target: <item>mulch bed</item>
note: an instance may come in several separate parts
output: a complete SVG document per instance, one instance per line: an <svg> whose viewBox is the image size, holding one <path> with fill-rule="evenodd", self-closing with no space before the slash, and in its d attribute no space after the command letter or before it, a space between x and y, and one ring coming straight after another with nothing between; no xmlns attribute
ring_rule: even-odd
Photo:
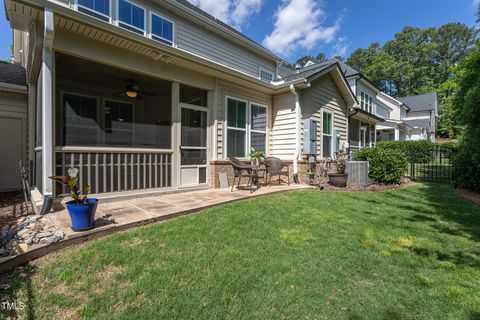
<svg viewBox="0 0 480 320"><path fill-rule="evenodd" d="M479 206L480 206L480 193L472 191L466 189L458 188L456 191L458 195L471 202Z"/></svg>
<svg viewBox="0 0 480 320"><path fill-rule="evenodd" d="M364 186L353 184L349 184L344 188L336 187L327 183L321 184L322 189L328 191L351 192L372 192L393 189L401 188L411 186L417 183L409 179L405 179L399 184L372 184Z"/></svg>
<svg viewBox="0 0 480 320"><path fill-rule="evenodd" d="M22 191L16 191L14 192L4 192L0 193L0 226L2 226L13 222L17 220L21 217L31 214L31 207L27 209Z"/></svg>

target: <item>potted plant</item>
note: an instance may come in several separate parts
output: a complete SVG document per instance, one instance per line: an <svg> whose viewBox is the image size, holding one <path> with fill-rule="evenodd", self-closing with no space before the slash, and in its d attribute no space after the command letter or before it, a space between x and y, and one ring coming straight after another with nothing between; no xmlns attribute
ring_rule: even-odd
<svg viewBox="0 0 480 320"><path fill-rule="evenodd" d="M79 187L78 172L80 171L76 168L68 168L68 176L54 176L49 178L64 185L68 186L72 200L67 202L66 205L68 211L71 219L72 230L77 231L83 231L91 229L94 227L94 223L95 215L98 203L98 199L94 198L88 198L88 194L90 191L90 185L85 185L82 191Z"/></svg>
<svg viewBox="0 0 480 320"><path fill-rule="evenodd" d="M260 159L262 159L266 156L265 155L263 151L257 151L253 148L252 147L248 155L249 156L251 160L251 164L254 165L259 166L260 164Z"/></svg>
<svg viewBox="0 0 480 320"><path fill-rule="evenodd" d="M336 161L337 171L336 173L328 173L329 181L330 184L337 187L346 187L347 185L348 178L348 174L344 172L346 171L346 165L347 161L346 161L345 157L342 156Z"/></svg>

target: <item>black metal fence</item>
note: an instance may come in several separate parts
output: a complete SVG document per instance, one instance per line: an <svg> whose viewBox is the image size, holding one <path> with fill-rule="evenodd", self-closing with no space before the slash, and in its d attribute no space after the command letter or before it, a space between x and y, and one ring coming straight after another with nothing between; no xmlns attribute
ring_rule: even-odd
<svg viewBox="0 0 480 320"><path fill-rule="evenodd" d="M454 180L454 171L450 161L451 157L456 151L454 148L444 147L440 145L434 145L424 148L414 148L410 149L410 163L407 174L412 180L423 181L450 182Z"/></svg>

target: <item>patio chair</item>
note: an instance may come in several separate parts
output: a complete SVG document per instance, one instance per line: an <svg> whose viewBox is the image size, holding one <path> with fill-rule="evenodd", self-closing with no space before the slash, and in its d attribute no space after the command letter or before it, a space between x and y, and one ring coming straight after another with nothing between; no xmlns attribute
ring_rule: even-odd
<svg viewBox="0 0 480 320"><path fill-rule="evenodd" d="M272 176L278 176L278 181L280 184L281 180L281 176L286 176L288 180L288 185L290 185L290 176L289 167L283 163L284 162L280 159L275 157L266 157L264 161L266 168L266 172L267 176L268 184L271 185L271 180ZM283 169L286 168L286 170Z"/></svg>
<svg viewBox="0 0 480 320"><path fill-rule="evenodd" d="M233 168L234 174L234 178L231 189L232 192L235 184L235 181L238 177L238 182L237 189L241 188L240 187L241 178L243 177L247 177L249 178L248 182L246 186L250 188L250 192L253 192L253 183L255 178L255 174L251 165L245 164L243 163L238 159L234 157L228 157L229 161L230 161Z"/></svg>

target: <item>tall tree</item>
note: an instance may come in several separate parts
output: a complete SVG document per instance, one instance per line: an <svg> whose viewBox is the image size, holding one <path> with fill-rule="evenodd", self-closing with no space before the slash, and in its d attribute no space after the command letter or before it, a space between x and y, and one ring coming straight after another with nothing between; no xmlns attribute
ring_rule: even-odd
<svg viewBox="0 0 480 320"><path fill-rule="evenodd" d="M382 46L377 43L373 43L365 49L358 49L348 58L347 63L364 74L377 84L382 90L393 96L404 96L436 91L439 97L439 131L442 135L451 136L458 135L460 127L453 116L451 96L455 89L455 84L452 80L456 67L471 51L478 42L478 31L460 23L449 23L437 29L432 27L423 29L408 26L395 35L394 39L387 42Z"/></svg>

